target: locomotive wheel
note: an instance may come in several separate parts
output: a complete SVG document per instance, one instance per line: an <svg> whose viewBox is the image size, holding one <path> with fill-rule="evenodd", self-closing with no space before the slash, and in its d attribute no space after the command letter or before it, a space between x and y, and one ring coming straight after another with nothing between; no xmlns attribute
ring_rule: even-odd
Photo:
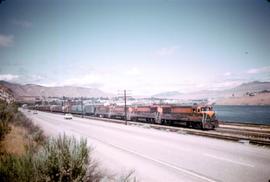
<svg viewBox="0 0 270 182"><path fill-rule="evenodd" d="M167 121L165 119L164 121L164 125L167 125Z"/></svg>
<svg viewBox="0 0 270 182"><path fill-rule="evenodd" d="M197 123L198 129L202 129L203 131L203 127L202 123L198 123L198 125Z"/></svg>
<svg viewBox="0 0 270 182"><path fill-rule="evenodd" d="M165 123L163 118L161 121L161 125L164 125Z"/></svg>

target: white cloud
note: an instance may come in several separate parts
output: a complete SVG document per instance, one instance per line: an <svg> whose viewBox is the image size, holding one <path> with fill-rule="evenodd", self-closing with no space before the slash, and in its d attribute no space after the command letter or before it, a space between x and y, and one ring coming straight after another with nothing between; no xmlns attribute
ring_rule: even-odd
<svg viewBox="0 0 270 182"><path fill-rule="evenodd" d="M224 80L224 81L217 82L211 85L209 89L212 90L221 90L226 89L233 88L237 86L238 86L243 83L243 81L235 80L228 81Z"/></svg>
<svg viewBox="0 0 270 182"><path fill-rule="evenodd" d="M232 73L231 72L228 72L224 73L224 76L231 76Z"/></svg>
<svg viewBox="0 0 270 182"><path fill-rule="evenodd" d="M246 72L249 74L253 74L264 73L270 72L270 66L266 66L268 67L254 68L250 69Z"/></svg>
<svg viewBox="0 0 270 182"><path fill-rule="evenodd" d="M141 71L137 68L135 67L127 71L126 72L127 75L131 75L136 76L141 74Z"/></svg>
<svg viewBox="0 0 270 182"><path fill-rule="evenodd" d="M80 86L84 86L89 85L100 82L101 80L100 76L92 74L89 74L79 77L67 79L63 81L60 85L65 85Z"/></svg>
<svg viewBox="0 0 270 182"><path fill-rule="evenodd" d="M20 80L24 81L26 83L32 83L39 84L45 81L46 81L47 77L43 75L31 74L33 75L22 75L20 76Z"/></svg>
<svg viewBox="0 0 270 182"><path fill-rule="evenodd" d="M12 46L14 40L14 36L12 35L6 35L0 34L0 47L8 47Z"/></svg>
<svg viewBox="0 0 270 182"><path fill-rule="evenodd" d="M13 81L19 78L19 76L17 75L7 74L3 74L1 75L0 76L0 80L9 81Z"/></svg>
<svg viewBox="0 0 270 182"><path fill-rule="evenodd" d="M124 90L122 89L132 90L132 95L152 95L161 92L170 91L178 91L182 93L185 93L203 90L221 90L234 87L244 82L248 82L256 77L261 75L247 75L246 71L240 74L228 72L211 77L206 76L198 76L192 73L172 72L174 71L160 68L154 69L155 67L148 69L142 66L129 66L126 70L124 65L113 65L115 66L106 68L102 67L93 69L94 68L83 70L79 69L79 71L71 72L64 72L59 75L50 75L38 73L39 74L29 74L11 75L13 74L0 75L0 80L12 81L19 83L30 83L48 86L78 86L94 88L98 88L106 92L116 94L118 90ZM61 76L65 73L65 77Z"/></svg>
<svg viewBox="0 0 270 182"><path fill-rule="evenodd" d="M24 28L28 28L32 26L32 23L29 21L24 20L20 20L14 19L13 21L12 19L12 24L23 27Z"/></svg>
<svg viewBox="0 0 270 182"><path fill-rule="evenodd" d="M174 54L179 47L180 46L173 46L171 47L166 47L159 49L156 53L160 56L169 56Z"/></svg>

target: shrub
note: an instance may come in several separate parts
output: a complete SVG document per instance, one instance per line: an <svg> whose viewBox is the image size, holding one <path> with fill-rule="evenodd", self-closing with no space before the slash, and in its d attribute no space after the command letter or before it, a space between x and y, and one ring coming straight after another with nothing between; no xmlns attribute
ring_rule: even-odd
<svg viewBox="0 0 270 182"><path fill-rule="evenodd" d="M19 126L24 127L28 132L32 138L38 145L42 145L46 141L46 137L43 132L44 131L40 129L39 126L35 125L32 121L23 114L21 112L18 112L14 115L14 119L12 121L13 124Z"/></svg>
<svg viewBox="0 0 270 182"><path fill-rule="evenodd" d="M8 125L10 121L14 118L14 114L17 112L17 108L16 105L12 104L9 104L5 102L0 100L0 140L2 140L6 134L10 131L10 127Z"/></svg>
<svg viewBox="0 0 270 182"><path fill-rule="evenodd" d="M31 152L26 154L22 156L18 156L9 154L2 155L0 158L0 181L11 182L23 182L34 181L33 179L34 171L33 160Z"/></svg>
<svg viewBox="0 0 270 182"><path fill-rule="evenodd" d="M38 176L40 176L41 180L48 181L46 180L53 181L83 181L86 175L89 159L88 160L89 154L89 148L87 147L87 143L85 139L81 139L78 143L74 137L68 137L65 135L62 136L60 135L56 138L51 138L45 145L37 155L35 162L35 166L37 170Z"/></svg>
<svg viewBox="0 0 270 182"><path fill-rule="evenodd" d="M1 156L0 161L0 181L65 181L86 181L87 177L88 168L89 160L89 153L90 149L87 147L87 143L85 139L81 139L79 142L73 137L68 137L65 135L61 136L61 135L56 138L52 138L42 147L40 151L36 153L30 147L26 154L22 156L18 156L7 154ZM97 178L96 174L100 174L96 171L97 167L93 170L91 170L91 176L95 176Z"/></svg>
<svg viewBox="0 0 270 182"><path fill-rule="evenodd" d="M0 141L3 140L4 136L8 133L9 133L10 129L10 127L9 127L7 122L2 120L0 120Z"/></svg>

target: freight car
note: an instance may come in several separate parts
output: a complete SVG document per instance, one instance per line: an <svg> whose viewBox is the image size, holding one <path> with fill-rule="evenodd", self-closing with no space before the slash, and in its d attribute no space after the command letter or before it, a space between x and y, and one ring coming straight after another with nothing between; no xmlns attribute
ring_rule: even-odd
<svg viewBox="0 0 270 182"><path fill-rule="evenodd" d="M110 107L109 118L120 119L125 119L125 107L123 106L112 106ZM128 112L128 107L127 110Z"/></svg>
<svg viewBox="0 0 270 182"><path fill-rule="evenodd" d="M60 105L54 105L50 106L50 111L53 112L62 112L63 110L62 106Z"/></svg>
<svg viewBox="0 0 270 182"><path fill-rule="evenodd" d="M81 114L79 115L83 114L83 109L82 105L72 105L71 108L70 112L73 114Z"/></svg>
<svg viewBox="0 0 270 182"><path fill-rule="evenodd" d="M37 111L38 110L45 111L49 111L50 112L51 111L50 106L51 105L38 105L40 106L36 106Z"/></svg>
<svg viewBox="0 0 270 182"><path fill-rule="evenodd" d="M65 113L70 113L71 109L71 106L69 105L64 105L62 108L62 112Z"/></svg>
<svg viewBox="0 0 270 182"><path fill-rule="evenodd" d="M96 115L95 114L96 109L95 105L84 105L83 110L84 110L84 114L90 116Z"/></svg>
<svg viewBox="0 0 270 182"><path fill-rule="evenodd" d="M110 117L110 106L98 105L96 106L95 107L95 112L94 116L108 118Z"/></svg>

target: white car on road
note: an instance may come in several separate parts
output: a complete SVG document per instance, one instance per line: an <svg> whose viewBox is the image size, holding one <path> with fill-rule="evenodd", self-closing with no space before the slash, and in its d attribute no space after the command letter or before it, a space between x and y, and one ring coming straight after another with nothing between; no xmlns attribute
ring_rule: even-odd
<svg viewBox="0 0 270 182"><path fill-rule="evenodd" d="M65 114L64 117L66 119L72 119L73 116L72 115L68 113L69 114Z"/></svg>

